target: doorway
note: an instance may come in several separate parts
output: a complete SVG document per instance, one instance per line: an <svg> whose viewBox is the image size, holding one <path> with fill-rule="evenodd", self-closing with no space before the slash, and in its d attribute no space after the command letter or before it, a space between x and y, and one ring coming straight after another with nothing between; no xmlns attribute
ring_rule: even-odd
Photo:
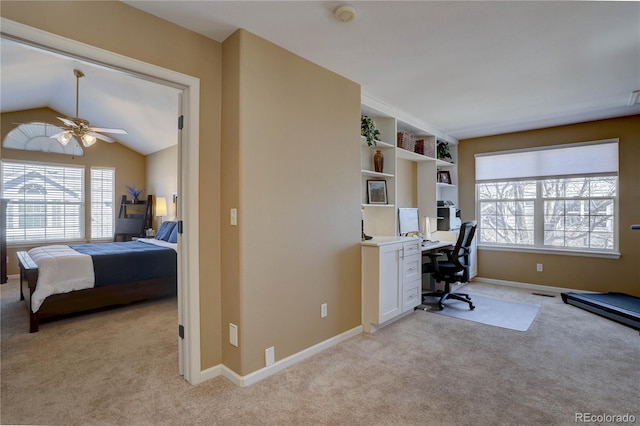
<svg viewBox="0 0 640 426"><path fill-rule="evenodd" d="M198 246L199 188L198 182L199 166L198 154L199 142L199 80L193 77L94 47L4 19L1 20L3 38L91 65L96 65L115 72L173 87L181 90L179 107L182 117L182 130L178 132L178 176L177 219L189 225L182 228L183 232L179 238L178 263L178 327L176 327L176 337L180 329L182 337L178 337L178 346L179 372L191 385L201 382L200 359L199 284L199 250Z"/></svg>

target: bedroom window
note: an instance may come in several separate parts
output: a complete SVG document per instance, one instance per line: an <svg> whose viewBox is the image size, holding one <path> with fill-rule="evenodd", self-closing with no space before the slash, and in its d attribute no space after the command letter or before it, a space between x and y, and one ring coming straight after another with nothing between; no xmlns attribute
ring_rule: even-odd
<svg viewBox="0 0 640 426"><path fill-rule="evenodd" d="M114 192L115 170L112 168L91 168L91 239L113 239L114 208Z"/></svg>
<svg viewBox="0 0 640 426"><path fill-rule="evenodd" d="M533 150L522 150L476 155L476 200L478 223L478 244L486 248L495 247L574 252L615 254L618 249L618 139L581 144L562 145Z"/></svg>
<svg viewBox="0 0 640 426"><path fill-rule="evenodd" d="M2 198L8 199L6 236L8 243L18 243L40 241L76 241L84 238L84 167L39 163L31 163L5 160L1 162L2 188Z"/></svg>

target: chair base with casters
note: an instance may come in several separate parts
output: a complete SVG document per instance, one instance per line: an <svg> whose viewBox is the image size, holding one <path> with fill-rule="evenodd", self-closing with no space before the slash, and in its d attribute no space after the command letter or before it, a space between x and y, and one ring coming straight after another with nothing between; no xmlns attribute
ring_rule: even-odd
<svg viewBox="0 0 640 426"><path fill-rule="evenodd" d="M464 302L468 304L470 310L474 310L476 308L473 304L469 295L465 293L451 292L449 283L445 283L445 287L444 291L428 292L422 294L422 299L423 305L425 297L434 297L439 298L438 302L438 306L439 310L443 310L445 306L443 302L449 299L452 299Z"/></svg>

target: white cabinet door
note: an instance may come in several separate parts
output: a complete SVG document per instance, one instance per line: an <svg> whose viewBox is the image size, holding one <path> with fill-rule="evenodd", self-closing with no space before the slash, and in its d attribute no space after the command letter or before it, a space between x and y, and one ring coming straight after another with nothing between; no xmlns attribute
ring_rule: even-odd
<svg viewBox="0 0 640 426"><path fill-rule="evenodd" d="M378 324L382 323L398 315L402 312L401 268L401 260L402 244L390 244L379 247L379 265L380 271L379 294L378 293L379 301Z"/></svg>

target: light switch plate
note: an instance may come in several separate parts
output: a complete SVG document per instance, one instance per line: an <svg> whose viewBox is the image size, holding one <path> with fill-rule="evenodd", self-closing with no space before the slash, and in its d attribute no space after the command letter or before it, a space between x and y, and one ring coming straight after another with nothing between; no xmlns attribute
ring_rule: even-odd
<svg viewBox="0 0 640 426"><path fill-rule="evenodd" d="M238 347L238 326L232 323L229 323L229 338L230 344L236 347Z"/></svg>

